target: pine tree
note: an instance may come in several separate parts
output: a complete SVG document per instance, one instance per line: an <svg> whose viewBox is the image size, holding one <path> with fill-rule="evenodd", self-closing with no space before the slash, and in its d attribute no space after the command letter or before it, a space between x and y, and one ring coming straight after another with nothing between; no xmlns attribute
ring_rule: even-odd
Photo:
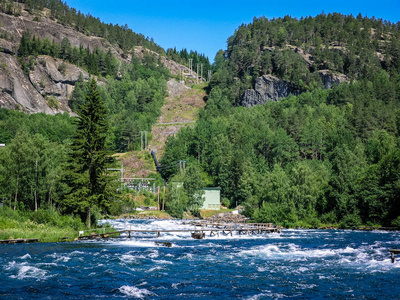
<svg viewBox="0 0 400 300"><path fill-rule="evenodd" d="M66 212L70 212L79 213L82 218L86 217L88 222L88 227L91 227L91 211L93 207L97 207L101 209L108 210L112 192L110 188L112 177L106 175L106 168L115 161L114 160L107 149L106 140L106 136L108 129L106 108L97 89L97 84L93 78L89 87L89 91L86 97L86 102L78 108L77 130L71 149L69 156L68 170L66 170L67 178L67 182L71 190L63 202Z"/></svg>

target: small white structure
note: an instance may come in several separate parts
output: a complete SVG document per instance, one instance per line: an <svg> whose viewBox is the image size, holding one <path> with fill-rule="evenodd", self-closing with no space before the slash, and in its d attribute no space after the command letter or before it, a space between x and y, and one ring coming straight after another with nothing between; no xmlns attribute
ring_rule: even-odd
<svg viewBox="0 0 400 300"><path fill-rule="evenodd" d="M219 187L216 187L212 188L203 188L204 192L203 196L202 196L204 200L203 205L200 209L213 210L220 210L220 189Z"/></svg>

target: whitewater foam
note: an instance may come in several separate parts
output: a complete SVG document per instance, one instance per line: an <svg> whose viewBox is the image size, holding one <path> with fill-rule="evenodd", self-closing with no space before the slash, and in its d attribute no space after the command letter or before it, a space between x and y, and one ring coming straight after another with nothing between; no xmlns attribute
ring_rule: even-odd
<svg viewBox="0 0 400 300"><path fill-rule="evenodd" d="M123 285L125 286L121 286L118 290L123 294L127 296L136 298L141 299L142 299L148 296L157 296L157 295L150 291L146 289L140 289L134 286L133 286Z"/></svg>
<svg viewBox="0 0 400 300"><path fill-rule="evenodd" d="M23 255L25 256L23 256L19 258L23 260L27 259L31 259L32 257L28 254Z"/></svg>

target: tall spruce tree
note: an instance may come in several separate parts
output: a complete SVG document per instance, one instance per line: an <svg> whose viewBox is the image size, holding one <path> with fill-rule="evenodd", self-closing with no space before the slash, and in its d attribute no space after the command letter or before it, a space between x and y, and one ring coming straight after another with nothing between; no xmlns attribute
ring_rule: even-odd
<svg viewBox="0 0 400 300"><path fill-rule="evenodd" d="M106 141L106 135L108 130L107 115L106 109L98 91L96 81L92 79L86 99L85 103L80 106L77 112L78 116L77 121L77 130L71 148L69 155L68 169L66 170L67 180L70 190L63 202L66 212L71 212L80 214L82 218L86 217L89 227L91 227L91 211L94 206L107 211L110 205L110 201L112 194L110 187L112 177L106 175L106 170L114 161L107 148Z"/></svg>

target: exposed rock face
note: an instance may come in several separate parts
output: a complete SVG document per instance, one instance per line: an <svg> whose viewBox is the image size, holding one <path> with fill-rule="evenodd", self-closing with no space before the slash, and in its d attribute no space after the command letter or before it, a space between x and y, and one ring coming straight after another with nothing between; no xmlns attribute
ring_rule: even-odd
<svg viewBox="0 0 400 300"><path fill-rule="evenodd" d="M251 107L255 105L262 105L269 101L277 101L281 98L288 97L290 94L295 95L299 95L302 91L294 88L291 84L277 77L270 75L264 75L261 77L257 78L254 90L252 89L246 90L243 94L241 98L240 105L246 107ZM349 80L345 74L335 73L329 70L320 70L318 72L320 76L325 89L329 89L340 84L341 82L349 83Z"/></svg>
<svg viewBox="0 0 400 300"><path fill-rule="evenodd" d="M34 21L34 15L32 15L23 10L21 17L16 17L2 13L0 15L1 28L3 32L8 32L9 40L12 44L7 44L4 42L0 42L0 48L12 50L15 52L18 48L19 42L24 32L28 31L33 35L42 39L47 38L51 41L54 41L59 44L64 38L68 38L73 47L78 47L81 45L85 48L89 48L92 52L97 48L101 49L106 52L110 49L117 57L121 59L121 53L120 49L114 47L107 41L99 37L89 36L85 35L82 33L78 32L72 28L59 24L55 21L44 16L40 18L40 22Z"/></svg>
<svg viewBox="0 0 400 300"><path fill-rule="evenodd" d="M89 74L85 71L71 64L63 62L62 60L53 58L48 56L39 56L36 60L36 65L29 75L29 79L38 92L44 97L54 96L58 99L59 105L58 111L70 111L68 104L68 100L74 88L76 82L81 74L85 80L89 79ZM61 73L59 69L59 67L64 64L66 70Z"/></svg>
<svg viewBox="0 0 400 300"><path fill-rule="evenodd" d="M1 32L8 34L7 40L0 37L0 108L17 109L32 113L44 112L48 114L71 112L68 106L68 100L81 72L85 80L89 78L89 74L82 69L59 59L55 59L48 56L40 56L35 59L35 64L28 77L25 75L16 56L22 34L28 30L30 34L42 39L46 38L60 44L64 38L68 38L73 47L79 47L80 45L93 51L98 48L106 52L110 50L118 60L129 63L131 59L131 54L123 52L119 47L112 45L105 39L98 37L84 35L70 27L61 25L47 16L50 12L45 9L41 14L39 23L34 20L34 16L23 10L21 17L16 17L2 13L0 15ZM160 61L171 70L172 75L178 76L182 70L189 74L189 69L161 55ZM138 57L143 56L146 52L158 58L159 54L139 46L135 48L135 53ZM61 70L60 69L60 64L65 64Z"/></svg>
<svg viewBox="0 0 400 300"><path fill-rule="evenodd" d="M301 93L301 91L296 89L289 83L277 77L270 75L264 75L256 79L255 89L251 89L244 92L241 98L240 105L246 107L251 107L255 105L264 104L268 101L277 101L281 98L287 97L291 94L293 95L297 95Z"/></svg>
<svg viewBox="0 0 400 300"><path fill-rule="evenodd" d="M318 72L320 76L325 89L330 89L333 87L338 85L343 82L348 83L349 83L349 80L347 76L343 74L339 73L335 73L329 70L320 70Z"/></svg>
<svg viewBox="0 0 400 300"><path fill-rule="evenodd" d="M0 84L0 89L2 89L0 99L0 107L13 109L17 108L29 112L44 112L50 114L54 114L55 112L48 105L40 93L32 87L31 83L27 77L22 71L16 57L2 53L0 53L0 63L3 67Z"/></svg>
<svg viewBox="0 0 400 300"><path fill-rule="evenodd" d="M47 56L39 56L36 60L36 64L34 68L27 77L23 72L16 57L4 53L0 53L0 108L19 109L31 113L44 112L48 114L62 113L65 112L71 113L68 103L68 99L74 88L75 83L78 79L81 72L84 79L89 79L89 74L85 71L75 66ZM61 73L58 66L65 63L65 72ZM53 96L55 100L49 106L49 97Z"/></svg>

